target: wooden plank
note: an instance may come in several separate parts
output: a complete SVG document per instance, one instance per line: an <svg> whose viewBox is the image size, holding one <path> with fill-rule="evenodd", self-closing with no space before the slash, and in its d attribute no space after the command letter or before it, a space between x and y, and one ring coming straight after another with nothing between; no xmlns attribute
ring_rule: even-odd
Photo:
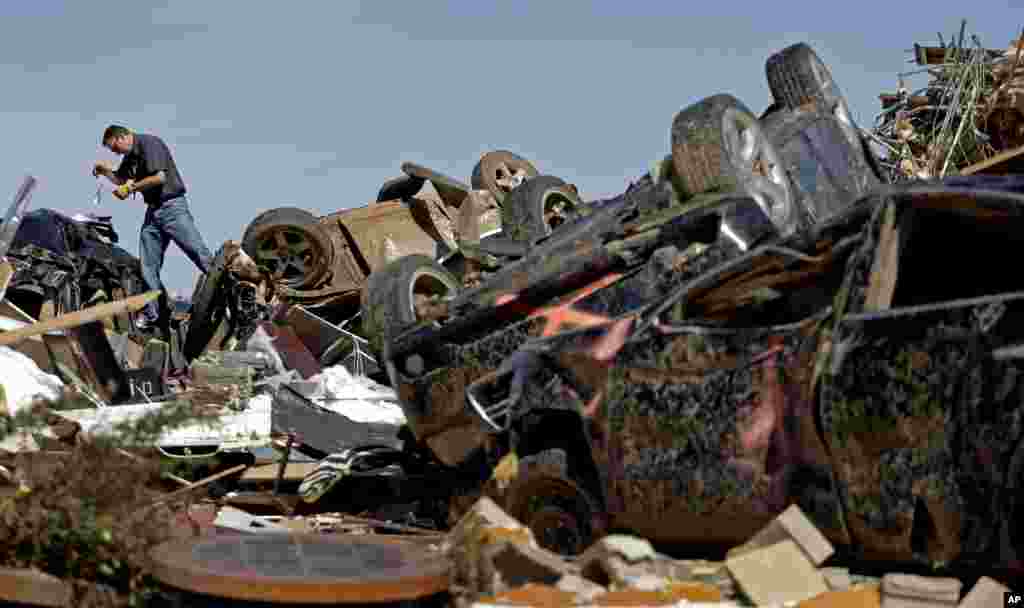
<svg viewBox="0 0 1024 608"><path fill-rule="evenodd" d="M250 466L246 464L241 464L207 477L199 481L173 491L160 497L145 507L151 507L186 495L195 490L200 489L214 482L242 471Z"/></svg>
<svg viewBox="0 0 1024 608"><path fill-rule="evenodd" d="M48 321L37 323L27 327L0 334L0 345L11 345L29 337L57 330L68 329L94 321L100 321L114 315L120 314L126 311L136 312L143 309L146 304L159 298L160 292L155 290L150 292L119 301L99 305L63 315Z"/></svg>
<svg viewBox="0 0 1024 608"><path fill-rule="evenodd" d="M65 381L79 381L92 391L99 385L97 376L84 357L77 342L65 335L43 335L42 339L48 350L55 370L62 367L76 377L71 379L64 378Z"/></svg>
<svg viewBox="0 0 1024 608"><path fill-rule="evenodd" d="M914 49L915 61L919 66L932 65L943 65L946 61L947 50L954 50L946 47L927 46L925 45L915 44ZM991 59L1000 57L1005 54L1005 50L995 49L985 49L986 56ZM965 48L960 50L959 53L962 57L966 57L974 49ZM951 60L955 60L957 51L955 49L953 53Z"/></svg>
<svg viewBox="0 0 1024 608"><path fill-rule="evenodd" d="M68 330L79 344L82 355L86 360L98 379L98 385L94 387L99 389L102 397L110 402L117 402L131 399L131 392L127 376L111 346L104 327L100 321L93 321Z"/></svg>
<svg viewBox="0 0 1024 608"><path fill-rule="evenodd" d="M895 218L896 212L895 207L890 204L885 211L885 216L881 227L879 241L870 273L864 307L865 311L879 311L889 309L892 303L898 278L899 262L900 231Z"/></svg>
<svg viewBox="0 0 1024 608"><path fill-rule="evenodd" d="M279 464L266 464L252 467L243 474L239 481L248 482L270 482L275 480L277 475ZM313 471L319 463L315 462L291 462L286 465L285 472L283 478L286 481L300 481Z"/></svg>
<svg viewBox="0 0 1024 608"><path fill-rule="evenodd" d="M1000 153L990 158L971 165L959 171L961 175L985 174L992 175L1003 175L1017 172L1012 170L1017 163L1011 162L1016 160L1021 161L1024 165L1024 146L1020 146Z"/></svg>

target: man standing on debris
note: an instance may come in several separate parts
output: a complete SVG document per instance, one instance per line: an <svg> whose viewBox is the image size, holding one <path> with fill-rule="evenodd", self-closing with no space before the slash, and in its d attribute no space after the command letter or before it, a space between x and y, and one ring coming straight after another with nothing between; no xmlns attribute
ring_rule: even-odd
<svg viewBox="0 0 1024 608"><path fill-rule="evenodd" d="M93 170L93 176L103 176L118 186L113 195L123 201L134 193L141 192L147 209L140 233L139 248L143 278L149 291L162 289L160 275L167 247L172 240L204 274L208 272L212 256L195 224L188 205L185 186L169 148L161 138L150 134L136 133L123 126L111 125L103 132L102 145L124 159L116 170L109 161L96 161ZM150 303L143 312L138 324L140 329L147 329L157 321L159 316L156 303Z"/></svg>

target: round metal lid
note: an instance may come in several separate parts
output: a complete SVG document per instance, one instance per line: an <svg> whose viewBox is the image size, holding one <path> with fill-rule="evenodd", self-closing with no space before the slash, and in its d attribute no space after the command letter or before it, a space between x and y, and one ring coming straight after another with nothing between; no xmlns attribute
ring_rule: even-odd
<svg viewBox="0 0 1024 608"><path fill-rule="evenodd" d="M158 546L153 550L154 576L165 584L187 591L226 598L284 603L369 603L415 599L446 591L449 584L450 563L439 548L428 543L400 538L362 535L267 534L236 536L216 536L175 541Z"/></svg>

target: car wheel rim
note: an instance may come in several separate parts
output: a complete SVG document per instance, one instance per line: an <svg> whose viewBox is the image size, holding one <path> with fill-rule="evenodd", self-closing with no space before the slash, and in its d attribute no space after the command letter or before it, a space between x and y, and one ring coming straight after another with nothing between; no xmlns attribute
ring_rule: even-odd
<svg viewBox="0 0 1024 608"><path fill-rule="evenodd" d="M566 223L570 220L575 209L575 202L557 189L549 190L542 198L543 202L543 213L544 223L546 227L546 234L549 234L560 226Z"/></svg>
<svg viewBox="0 0 1024 608"><path fill-rule="evenodd" d="M551 551L567 555L576 555L582 551L583 538L578 520L574 514L558 505L546 505L535 512L531 518L528 526L541 546Z"/></svg>
<svg viewBox="0 0 1024 608"><path fill-rule="evenodd" d="M427 308L438 299L442 299L452 294L455 288L448 280L431 272L421 270L414 273L409 283L409 293L410 311L412 318L418 321L423 320Z"/></svg>
<svg viewBox="0 0 1024 608"><path fill-rule="evenodd" d="M522 168L516 168L510 167L506 162L501 162L495 168L492 177L493 182L503 194L507 194L523 183L527 178L527 171Z"/></svg>
<svg viewBox="0 0 1024 608"><path fill-rule="evenodd" d="M584 550L592 534L591 521L593 514L587 500L576 484L560 476L536 472L532 473L521 473L507 506L510 514L526 524L542 547L564 555L576 555Z"/></svg>
<svg viewBox="0 0 1024 608"><path fill-rule="evenodd" d="M309 239L305 232L290 227L276 227L264 234L257 242L255 262L269 271L272 279L290 286L300 285L313 270L320 253L315 243Z"/></svg>
<svg viewBox="0 0 1024 608"><path fill-rule="evenodd" d="M790 224L792 209L792 197L787 177L781 160L754 118L731 108L724 113L722 130L724 142L730 163L737 171L749 195L754 198L778 227L785 228Z"/></svg>

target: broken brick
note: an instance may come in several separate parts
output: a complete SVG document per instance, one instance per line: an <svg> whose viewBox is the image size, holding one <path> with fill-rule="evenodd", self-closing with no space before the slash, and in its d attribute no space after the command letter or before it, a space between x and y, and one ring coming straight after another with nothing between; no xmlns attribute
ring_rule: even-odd
<svg viewBox="0 0 1024 608"><path fill-rule="evenodd" d="M510 588L518 587L530 583L539 583L547 585L555 585L570 568L559 556L545 549L514 542L502 542L485 550L486 557L493 566L495 573L501 578L501 583Z"/></svg>
<svg viewBox="0 0 1024 608"><path fill-rule="evenodd" d="M959 600L962 584L958 579L945 577L929 577L897 573L884 575L881 586L882 592L882 608L926 608L950 606L955 606Z"/></svg>
<svg viewBox="0 0 1024 608"><path fill-rule="evenodd" d="M852 586L852 581L847 568L830 567L828 568L820 568L819 570L823 575L829 588L834 591L840 591L848 589Z"/></svg>
<svg viewBox="0 0 1024 608"><path fill-rule="evenodd" d="M447 542L458 580L472 591L491 594L505 590L503 580L494 563L493 557L501 552L491 548L506 544L519 544L531 548L539 548L531 531L504 511L491 499L485 496L479 499L447 535ZM504 559L511 559L507 554Z"/></svg>
<svg viewBox="0 0 1024 608"><path fill-rule="evenodd" d="M823 576L808 559L806 555L793 540L786 540L731 557L726 560L727 567L743 591L757 604L780 604L786 602L799 602L828 591Z"/></svg>
<svg viewBox="0 0 1024 608"><path fill-rule="evenodd" d="M993 606L1003 606L1004 594L1011 591L1009 588L989 577L981 577L970 591L963 599L960 603L958 608L987 608Z"/></svg>
<svg viewBox="0 0 1024 608"><path fill-rule="evenodd" d="M833 546L802 511L797 505L791 505L761 530L742 545L731 550L728 555L740 555L751 550L769 546L787 539L792 539L804 553L813 565L819 566L829 558L834 552Z"/></svg>
<svg viewBox="0 0 1024 608"><path fill-rule="evenodd" d="M860 588L826 592L799 603L798 608L879 608L881 604L881 595L878 586L868 586Z"/></svg>
<svg viewBox="0 0 1024 608"><path fill-rule="evenodd" d="M650 543L646 540L624 535L608 535L593 544L579 557L578 564L583 576L599 584L605 585L610 584L632 586L629 581L651 573L649 569L645 567L649 562L653 562L656 555Z"/></svg>

